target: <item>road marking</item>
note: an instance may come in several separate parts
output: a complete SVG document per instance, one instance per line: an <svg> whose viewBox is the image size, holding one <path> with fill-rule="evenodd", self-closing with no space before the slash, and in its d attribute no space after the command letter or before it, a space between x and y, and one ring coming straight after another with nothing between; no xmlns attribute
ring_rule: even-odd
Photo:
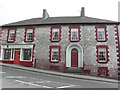
<svg viewBox="0 0 120 90"><path fill-rule="evenodd" d="M35 79L37 78L29 77L31 79Z"/></svg>
<svg viewBox="0 0 120 90"><path fill-rule="evenodd" d="M17 78L28 78L24 76L8 76L4 78L8 79Z"/></svg>
<svg viewBox="0 0 120 90"><path fill-rule="evenodd" d="M63 88L74 87L76 85L71 85L67 86L57 87L58 88Z"/></svg>
<svg viewBox="0 0 120 90"><path fill-rule="evenodd" d="M49 83L51 81L36 81L38 82L34 82L37 83Z"/></svg>
<svg viewBox="0 0 120 90"><path fill-rule="evenodd" d="M60 84L67 85L71 85L71 84L59 82L51 81L51 82Z"/></svg>
<svg viewBox="0 0 120 90"><path fill-rule="evenodd" d="M52 82L47 80L34 78L33 77L29 77L30 79L34 79L38 81L35 82L32 83L47 83ZM39 81L37 80L41 80Z"/></svg>
<svg viewBox="0 0 120 90"><path fill-rule="evenodd" d="M41 85L35 84L29 82L25 82L20 80L14 80L21 83L22 83L31 85L39 87L48 88L53 88L51 87Z"/></svg>
<svg viewBox="0 0 120 90"><path fill-rule="evenodd" d="M39 79L41 81L31 82L36 84L47 83L53 83L61 85L61 86L55 88L65 88L72 87L76 86L76 85L65 83L58 82L45 80L46 79ZM37 79L32 77L29 78L34 79L39 80Z"/></svg>
<svg viewBox="0 0 120 90"><path fill-rule="evenodd" d="M56 83L63 86L60 87L55 87L58 88L66 88L76 86L76 85L65 83L58 82L45 80L46 79L39 79L40 81L32 82L35 83L39 84L42 83ZM35 79L37 78L30 77L31 79ZM66 85L66 86L65 87L65 85ZM37 79L37 80L38 80L38 79Z"/></svg>

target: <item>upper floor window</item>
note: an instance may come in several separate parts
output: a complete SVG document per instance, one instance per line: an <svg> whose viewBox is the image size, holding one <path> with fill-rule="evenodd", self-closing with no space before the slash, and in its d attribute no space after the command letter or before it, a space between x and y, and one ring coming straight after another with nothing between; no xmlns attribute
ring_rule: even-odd
<svg viewBox="0 0 120 90"><path fill-rule="evenodd" d="M69 29L70 29L69 33L69 37L70 41L79 41L80 39L80 27L78 26L70 26Z"/></svg>
<svg viewBox="0 0 120 90"><path fill-rule="evenodd" d="M105 41L107 40L106 27L107 26L96 26L96 32L97 30L96 35L96 40L98 41L102 41L100 42Z"/></svg>
<svg viewBox="0 0 120 90"><path fill-rule="evenodd" d="M51 36L50 34L50 40L54 42L59 42L61 39L61 27L59 26L52 26L51 29L51 34L50 32Z"/></svg>
<svg viewBox="0 0 120 90"><path fill-rule="evenodd" d="M98 49L99 55L99 61L106 61L107 57L106 59L106 48L100 48Z"/></svg>
<svg viewBox="0 0 120 90"><path fill-rule="evenodd" d="M34 31L31 30L27 31L26 40L27 41L32 41L32 36L33 32Z"/></svg>
<svg viewBox="0 0 120 90"><path fill-rule="evenodd" d="M16 29L8 29L8 30L7 42L14 42L15 41L16 33Z"/></svg>
<svg viewBox="0 0 120 90"><path fill-rule="evenodd" d="M108 46L103 45L99 45L98 47L97 45L97 58L98 62L107 62L108 60Z"/></svg>
<svg viewBox="0 0 120 90"><path fill-rule="evenodd" d="M25 40L23 41L27 42L31 42L34 41L34 29L36 28L32 27L29 27L25 28Z"/></svg>
<svg viewBox="0 0 120 90"><path fill-rule="evenodd" d="M98 33L97 31L98 35L98 40L101 41L105 41L105 29L103 28L98 28Z"/></svg>
<svg viewBox="0 0 120 90"><path fill-rule="evenodd" d="M52 41L56 41L59 40L59 29L53 29L52 36Z"/></svg>
<svg viewBox="0 0 120 90"><path fill-rule="evenodd" d="M53 62L59 62L60 60L60 46L50 46L50 61Z"/></svg>

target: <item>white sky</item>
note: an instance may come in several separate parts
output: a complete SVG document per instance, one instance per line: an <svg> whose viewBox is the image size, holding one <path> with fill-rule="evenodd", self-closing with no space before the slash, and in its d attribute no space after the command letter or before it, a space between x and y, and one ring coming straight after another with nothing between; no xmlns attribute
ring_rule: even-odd
<svg viewBox="0 0 120 90"><path fill-rule="evenodd" d="M120 0L0 0L0 12L1 10L0 17L0 25L1 25L5 24L22 20L32 18L42 17L42 13L43 9L47 9L49 16L53 17L58 16L78 16L80 15L80 11L81 7L85 7L85 14L86 16L98 18L111 20L116 21L118 21L118 1L120 1Z"/></svg>

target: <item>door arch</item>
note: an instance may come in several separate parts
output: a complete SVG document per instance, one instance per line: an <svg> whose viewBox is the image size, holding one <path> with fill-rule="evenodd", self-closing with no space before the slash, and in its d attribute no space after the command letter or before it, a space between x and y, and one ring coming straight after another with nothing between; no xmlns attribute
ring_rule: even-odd
<svg viewBox="0 0 120 90"><path fill-rule="evenodd" d="M66 67L73 67L76 63L76 67L83 67L83 50L80 44L72 43L73 44L69 44L66 50ZM75 64L73 61L74 55L73 57L71 52L77 52L73 54L77 55L74 57L77 59L79 60L76 60ZM74 60L75 60L75 59L74 58Z"/></svg>

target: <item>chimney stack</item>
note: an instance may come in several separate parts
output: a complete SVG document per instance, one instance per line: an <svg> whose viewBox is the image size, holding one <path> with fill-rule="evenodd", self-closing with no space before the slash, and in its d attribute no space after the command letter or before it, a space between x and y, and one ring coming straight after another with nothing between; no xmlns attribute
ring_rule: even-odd
<svg viewBox="0 0 120 90"><path fill-rule="evenodd" d="M46 9L43 9L43 19L47 19L49 16L49 15Z"/></svg>
<svg viewBox="0 0 120 90"><path fill-rule="evenodd" d="M83 6L81 9L81 17L84 17L85 15L85 10Z"/></svg>

